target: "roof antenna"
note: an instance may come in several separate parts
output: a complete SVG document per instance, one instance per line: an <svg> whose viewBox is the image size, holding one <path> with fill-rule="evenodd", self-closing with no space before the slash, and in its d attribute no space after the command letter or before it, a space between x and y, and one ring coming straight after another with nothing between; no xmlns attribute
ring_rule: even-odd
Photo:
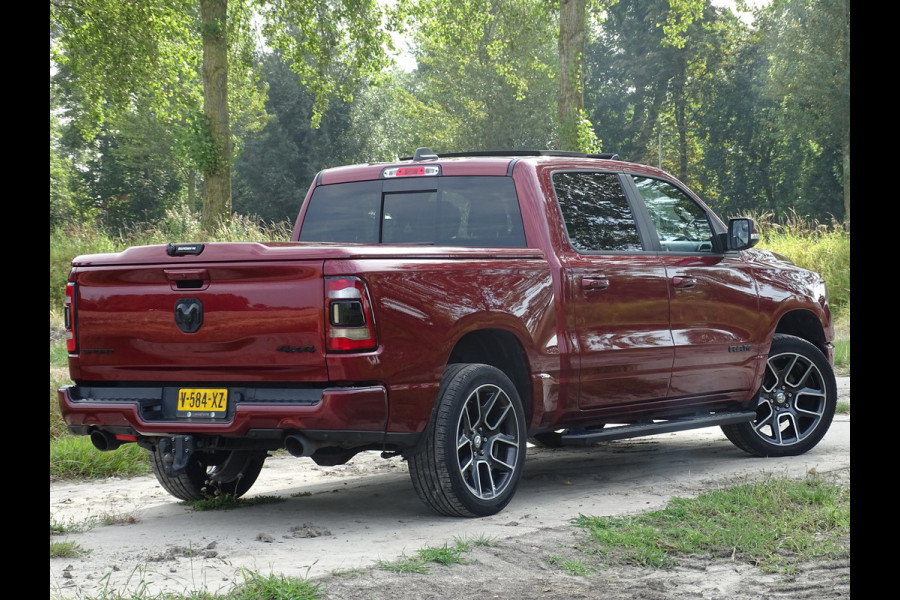
<svg viewBox="0 0 900 600"><path fill-rule="evenodd" d="M424 147L421 147L416 149L414 154L413 161L430 160L439 159L438 155L428 148Z"/></svg>

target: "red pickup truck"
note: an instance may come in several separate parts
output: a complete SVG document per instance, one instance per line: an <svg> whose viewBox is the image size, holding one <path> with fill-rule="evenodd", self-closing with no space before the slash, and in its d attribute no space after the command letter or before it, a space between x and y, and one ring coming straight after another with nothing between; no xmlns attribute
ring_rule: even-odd
<svg viewBox="0 0 900 600"><path fill-rule="evenodd" d="M159 483L178 499L197 499L209 494L245 494L257 478L268 452L281 449L324 465L340 465L364 449L406 458L415 492L437 513L477 517L497 513L511 500L522 472L528 444L575 445L716 425L741 449L759 456L796 455L816 446L830 425L836 405L831 319L824 280L780 256L752 248L759 238L751 218L722 223L685 185L658 169L616 160L615 156L554 152L511 152L498 155L440 155L421 148L411 160L326 169L317 175L301 208L290 242L168 244L75 258L67 287L65 314L72 385L59 389L59 403L71 433L88 435L100 451L135 442L147 449Z"/></svg>

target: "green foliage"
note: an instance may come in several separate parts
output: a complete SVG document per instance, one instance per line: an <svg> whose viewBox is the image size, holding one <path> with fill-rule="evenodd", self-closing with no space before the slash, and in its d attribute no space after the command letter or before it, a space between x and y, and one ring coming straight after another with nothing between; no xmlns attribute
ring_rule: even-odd
<svg viewBox="0 0 900 600"><path fill-rule="evenodd" d="M850 340L835 340L835 367L842 371L846 371L847 376L850 374Z"/></svg>
<svg viewBox="0 0 900 600"><path fill-rule="evenodd" d="M79 128L91 138L107 117L131 108L136 93L140 92L150 99L154 108L168 117L177 118L185 106L199 106L201 98L199 88L200 38L193 35L195 14L192 0L144 0L140 2L123 2L119 0L82 0L70 3L51 2L50 7L51 39L51 61L69 67L77 79L82 109L79 121Z"/></svg>
<svg viewBox="0 0 900 600"><path fill-rule="evenodd" d="M105 228L86 223L52 230L50 236L50 312L62 312L66 283L73 259L79 255L122 251L132 246L160 244L175 242L250 241L288 241L294 222L283 221L266 223L255 217L234 214L229 222L221 223L211 231L205 231L201 228L199 214L183 205L167 211L164 217L152 222L137 223L113 234Z"/></svg>
<svg viewBox="0 0 900 600"><path fill-rule="evenodd" d="M761 239L759 247L784 255L797 265L818 272L825 279L832 311L838 313L850 307L850 230L840 223L834 222L827 226L814 220L802 218L795 214L784 224L773 223L770 215L762 215L757 219L761 232Z"/></svg>
<svg viewBox="0 0 900 600"><path fill-rule="evenodd" d="M763 93L778 106L785 117L782 121L783 134L797 139L805 154L804 158L815 163L816 176L831 181L839 191L840 204L829 212L844 220L849 220L850 134L850 0L776 0L760 15L762 42L768 51L769 69ZM814 185L815 181L808 181L807 186ZM791 206L807 212L803 207Z"/></svg>
<svg viewBox="0 0 900 600"><path fill-rule="evenodd" d="M474 547L497 547L501 545L496 538L482 534L462 537L456 536L453 541L458 549L463 552L468 552Z"/></svg>
<svg viewBox="0 0 900 600"><path fill-rule="evenodd" d="M364 162L372 156L361 152L362 145L368 142L369 136L361 136L353 127L350 116L352 105L337 101L321 119L316 130L310 127L315 99L314 95L304 87L279 54L270 53L260 56L259 71L264 75L269 87L265 110L271 117L262 130L244 135L244 149L235 161L233 183L233 207L236 212L246 214L252 213L266 220L294 222L307 190L317 172L326 167L342 164ZM362 85L360 92L363 96L378 92Z"/></svg>
<svg viewBox="0 0 900 600"><path fill-rule="evenodd" d="M90 550L86 550L78 545L77 543L71 541L61 542L54 542L50 541L50 558L76 558L81 556L90 552Z"/></svg>
<svg viewBox="0 0 900 600"><path fill-rule="evenodd" d="M416 23L412 32L418 69L401 80L395 98L402 113L402 120L387 114L393 121L392 133L407 141L401 155L408 155L414 147L426 146L437 152L550 147L555 136L555 108L556 34L553 14L546 3L533 0L502 1L491 0L457 3L440 0L420 0L416 11L410 11Z"/></svg>
<svg viewBox="0 0 900 600"><path fill-rule="evenodd" d="M49 397L49 435L51 444L56 440L68 435L68 429L60 413L57 395L57 390L64 385L70 384L68 369L65 362L60 365L51 362L50 370Z"/></svg>
<svg viewBox="0 0 900 600"><path fill-rule="evenodd" d="M402 574L411 573L426 574L430 572L428 563L436 563L444 565L459 564L466 564L462 554L471 550L472 545L490 545L489 540L481 536L477 541L472 541L456 538L452 547L447 544L441 547L427 547L419 549L414 557L410 557L404 554L398 559L394 561L376 560L376 568Z"/></svg>
<svg viewBox="0 0 900 600"><path fill-rule="evenodd" d="M610 560L618 560L643 566L666 567L677 561L677 554L711 554L715 556L732 556L755 564L768 571L787 570L800 561L823 557L844 556L850 551L841 541L850 532L850 491L812 475L800 482L776 477L758 483L749 483L707 493L692 499L674 497L664 510L651 512L636 517L614 518L581 516L574 522L587 532L599 551Z"/></svg>
<svg viewBox="0 0 900 600"><path fill-rule="evenodd" d="M581 576L587 575L591 572L591 568L581 559L568 559L555 555L549 555L547 558L547 562L561 569L570 575Z"/></svg>
<svg viewBox="0 0 900 600"><path fill-rule="evenodd" d="M141 580L135 585L121 589L115 589L108 585L95 595L85 596L85 600L322 600L323 589L320 584L315 584L305 579L271 574L267 576L251 571L242 571L242 580L227 590L211 592L204 588L182 593L164 592L151 592L147 581Z"/></svg>
<svg viewBox="0 0 900 600"><path fill-rule="evenodd" d="M451 547L446 544L441 547L428 547L420 549L416 552L423 563L428 563L432 562L444 565L457 564L463 564L466 562L461 556L464 547L457 546Z"/></svg>
<svg viewBox="0 0 900 600"><path fill-rule="evenodd" d="M376 83L391 61L387 51L392 49L391 31L399 28L399 23L383 3L368 0L336 3L319 0L302 0L294 2L268 2L260 0L258 4L263 18L262 31L269 44L283 54L291 68L314 96L311 124L313 128L318 127L330 102L335 99L351 101L357 85L362 81Z"/></svg>
<svg viewBox="0 0 900 600"><path fill-rule="evenodd" d="M394 561L387 561L379 559L374 562L377 569L389 571L400 574L407 574L411 573L426 574L430 572L430 570L419 557L409 557L404 554L402 557Z"/></svg>
<svg viewBox="0 0 900 600"><path fill-rule="evenodd" d="M304 579L291 578L272 574L266 577L254 572L245 572L243 582L236 587L231 593L221 596L222 600L316 600L321 597L322 590L318 584L314 584Z"/></svg>
<svg viewBox="0 0 900 600"><path fill-rule="evenodd" d="M698 123L706 135L708 148L698 175L709 193L712 205L722 212L754 210L771 212L778 221L788 218L792 210L822 220L849 221L849 3L839 0L800 0L788 2L778 0L756 11L754 28L739 28L733 49L709 89Z"/></svg>
<svg viewBox="0 0 900 600"><path fill-rule="evenodd" d="M50 477L56 479L89 479L142 474L150 472L150 467L146 450L132 443L122 445L119 449L107 452L98 451L91 443L88 436L71 436L67 435L50 440Z"/></svg>

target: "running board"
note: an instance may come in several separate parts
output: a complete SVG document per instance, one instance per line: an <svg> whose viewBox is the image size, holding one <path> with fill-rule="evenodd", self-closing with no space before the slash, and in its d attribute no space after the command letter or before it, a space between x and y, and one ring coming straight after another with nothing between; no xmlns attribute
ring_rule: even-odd
<svg viewBox="0 0 900 600"><path fill-rule="evenodd" d="M633 424L611 427L598 430L570 430L561 435L561 444L573 446L592 444L596 442L623 439L707 427L753 421L757 416L755 411L737 413L733 412L658 421L641 422Z"/></svg>

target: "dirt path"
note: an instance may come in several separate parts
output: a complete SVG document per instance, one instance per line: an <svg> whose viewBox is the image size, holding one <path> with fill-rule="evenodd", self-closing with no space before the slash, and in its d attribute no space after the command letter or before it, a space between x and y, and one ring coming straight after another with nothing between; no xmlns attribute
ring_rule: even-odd
<svg viewBox="0 0 900 600"><path fill-rule="evenodd" d="M97 523L85 531L64 536L91 552L80 558L50 560L50 598L80 598L106 589L133 590L145 585L147 591L225 590L241 579L241 569L322 580L327 598L406 600L433 598L645 598L849 598L849 561L804 566L794 578L763 574L751 566L725 559L687 558L675 570L651 571L627 567L605 568L586 576L571 576L546 561L549 555L574 556L580 533L568 523L576 515L624 515L663 507L672 496L689 496L733 482L773 474L801 478L811 469L850 480L850 417L840 414L819 446L804 456L785 459L754 459L733 447L716 428L608 443L589 449L530 449L523 480L512 503L498 516L471 520L437 517L416 498L402 460L382 460L375 452L359 455L347 465L322 469L306 458L271 457L249 496L279 496L284 501L230 511L196 512L163 493L153 477L50 484L50 515L53 522L67 524ZM378 559L393 561L426 546L443 546L457 538L491 537L498 545L475 548L465 555L467 565L434 566L428 575L402 575L368 568ZM841 378L841 400L849 400L849 378Z"/></svg>

